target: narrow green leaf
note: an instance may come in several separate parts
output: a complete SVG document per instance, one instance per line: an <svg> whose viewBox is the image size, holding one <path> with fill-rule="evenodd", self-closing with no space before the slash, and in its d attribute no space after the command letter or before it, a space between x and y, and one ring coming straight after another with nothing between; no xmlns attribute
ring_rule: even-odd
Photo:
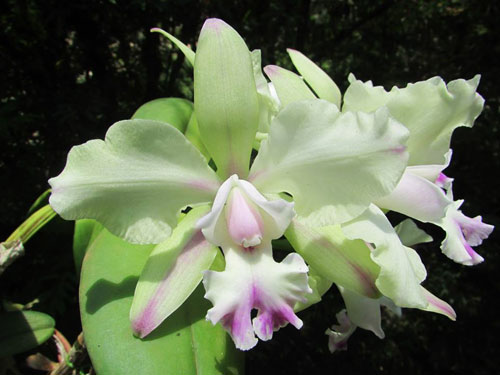
<svg viewBox="0 0 500 375"><path fill-rule="evenodd" d="M166 37L179 48L191 65L194 66L195 54L196 53L191 50L191 48L186 45L178 39L169 33L159 28L153 28L149 31L159 33L165 36Z"/></svg>
<svg viewBox="0 0 500 375"><path fill-rule="evenodd" d="M27 219L9 236L5 242L9 242L19 240L23 243L25 243L39 230L54 218L56 214L53 210L50 205L46 205L34 213Z"/></svg>
<svg viewBox="0 0 500 375"><path fill-rule="evenodd" d="M158 375L241 374L243 365L242 354L236 350L230 338L220 326L213 326L205 320L205 315L210 306L209 302L203 298L203 290L200 286L185 303L145 339L134 338L130 325L129 314L136 283L153 247L149 245L132 245L112 235L104 229L94 238L89 247L83 263L80 290L80 305L84 335L94 367L98 375L134 375L139 374Z"/></svg>
<svg viewBox="0 0 500 375"><path fill-rule="evenodd" d="M155 120L165 122L173 126L183 133L185 132L193 110L193 105L190 101L180 98L160 98L148 102L139 107L132 117L134 119Z"/></svg>
<svg viewBox="0 0 500 375"><path fill-rule="evenodd" d="M41 344L51 337L54 331L55 323L54 319L48 315L40 312L32 311L14 311L0 314L0 357L8 356L29 350Z"/></svg>

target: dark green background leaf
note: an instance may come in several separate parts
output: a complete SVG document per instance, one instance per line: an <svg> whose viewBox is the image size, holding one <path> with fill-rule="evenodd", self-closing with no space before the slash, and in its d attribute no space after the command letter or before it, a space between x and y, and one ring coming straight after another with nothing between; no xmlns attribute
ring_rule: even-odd
<svg viewBox="0 0 500 375"><path fill-rule="evenodd" d="M54 319L48 315L40 312L32 311L17 311L13 312L8 312L0 314L0 357L16 354L29 350L41 344L51 337L54 331L55 323Z"/></svg>

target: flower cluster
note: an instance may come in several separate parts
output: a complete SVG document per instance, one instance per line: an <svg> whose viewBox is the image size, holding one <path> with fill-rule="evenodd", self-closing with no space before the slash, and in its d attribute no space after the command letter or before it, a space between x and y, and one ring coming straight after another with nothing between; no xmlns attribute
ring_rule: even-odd
<svg viewBox="0 0 500 375"><path fill-rule="evenodd" d="M109 128L105 140L93 140L71 149L64 172L49 181L52 187L51 205L64 219L94 218L114 234L132 243L157 243L138 282L130 315L132 329L139 338L149 334L187 299L201 281L213 306L205 317L214 324L220 323L228 331L239 349L248 350L288 323L300 329L302 322L296 313L317 301L335 283L345 302L346 310L337 315L341 325L329 331L331 350L345 348L347 339L357 327L369 329L381 338L380 306L418 308L455 318L454 309L421 286L427 272L417 253L409 245L430 240L410 219L394 228L383 213L391 210L441 227L447 232L441 250L453 260L470 266L484 260L470 247L479 245L493 230L478 217L470 219L459 210L461 201L453 201L450 179L442 173L451 159L450 136L457 126L471 126L482 109L483 99L475 92L480 78L444 83L439 77L388 91L350 77L350 85L343 97L334 82L315 64L295 49L287 51L301 76L277 66L268 66L263 69L271 83L263 76L259 51L250 52L236 31L219 19L208 19L201 30L196 52L162 30L181 50L194 68L194 111L190 123L196 126L195 138L189 137L168 123L139 119L120 121ZM295 249L280 262L274 261L272 243L283 236ZM210 268L222 252L225 266L222 272ZM252 309L259 311L252 320Z"/></svg>

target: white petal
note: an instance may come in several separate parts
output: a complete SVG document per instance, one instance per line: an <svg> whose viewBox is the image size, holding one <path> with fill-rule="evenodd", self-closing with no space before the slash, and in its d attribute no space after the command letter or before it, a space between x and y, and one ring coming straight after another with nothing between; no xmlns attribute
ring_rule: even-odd
<svg viewBox="0 0 500 375"><path fill-rule="evenodd" d="M297 301L305 301L304 294L312 292L308 285L307 278L308 269L302 258L296 253L289 254L281 263L274 262L270 241L250 250L233 247L224 249L226 264L224 272L206 271L203 282L206 292L205 298L209 299L214 306L207 312L207 319L214 324L220 322L233 338L237 348L247 350L256 345L257 341L255 334L262 340L271 340L272 332L289 323L300 329L303 322L293 313L293 307ZM254 308L258 310L257 316L251 322L251 313Z"/></svg>

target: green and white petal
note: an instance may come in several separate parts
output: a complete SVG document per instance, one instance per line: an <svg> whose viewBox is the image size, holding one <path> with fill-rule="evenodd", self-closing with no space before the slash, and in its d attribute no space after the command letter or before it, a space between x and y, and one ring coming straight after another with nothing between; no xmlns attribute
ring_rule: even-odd
<svg viewBox="0 0 500 375"><path fill-rule="evenodd" d="M387 92L381 87L373 87L372 82L353 81L345 93L343 110L351 110L373 111L382 106L387 106L392 116L407 127L410 131L410 137L408 143L408 150L410 154L409 165L419 165L442 164L446 161L444 156L450 147L451 136L455 128L462 126L472 127L474 121L482 111L484 100L476 91L480 78L479 74L469 81L461 79L446 84L440 77L434 77L425 81L409 84L404 88L393 87L391 91Z"/></svg>
<svg viewBox="0 0 500 375"><path fill-rule="evenodd" d="M73 220L89 218L98 220L112 233L132 243L159 243L168 238L172 230L177 224L177 215L182 208L188 205L207 203L213 199L220 183L215 173L208 166L199 151L175 128L165 123L148 120L129 120L119 122L110 127L104 140L92 140L82 145L73 147L68 156L67 164L60 175L49 180L52 190L50 204L64 219Z"/></svg>
<svg viewBox="0 0 500 375"><path fill-rule="evenodd" d="M399 183L396 187L389 195L375 200L374 203L381 208L401 213L423 222L438 222L443 218L447 208L452 202L445 194L441 188L424 178L409 172L405 172Z"/></svg>
<svg viewBox="0 0 500 375"><path fill-rule="evenodd" d="M203 271L209 269L217 253L218 249L206 240L200 230L195 228L196 221L209 210L208 205L192 209L174 230L171 237L155 247L150 255L137 284L130 313L130 318L133 330L136 335L142 338L146 336L165 320L171 314L188 298L203 278Z"/></svg>
<svg viewBox="0 0 500 375"><path fill-rule="evenodd" d="M380 299L366 298L368 297L363 296L339 286L339 290L343 298L350 321L355 325L363 329L371 331L382 340L386 336L382 329L381 324L381 313L380 308L381 304Z"/></svg>
<svg viewBox="0 0 500 375"><path fill-rule="evenodd" d="M413 220L409 219L406 219L401 222L394 228L403 245L410 247L417 244L424 243L428 243L433 241L433 238L424 231L417 226Z"/></svg>
<svg viewBox="0 0 500 375"><path fill-rule="evenodd" d="M200 132L205 145L217 166L217 173L223 180L233 174L237 174L242 178L247 177L252 147L259 122L259 105L253 67L250 53L244 41L234 29L223 21L216 19L208 19L202 28L198 43L194 69L194 106Z"/></svg>
<svg viewBox="0 0 500 375"><path fill-rule="evenodd" d="M307 57L299 51L289 48L288 47L287 51L296 69L315 92L319 98L326 100L336 105L340 110L341 97L341 93L338 87L335 83L323 70Z"/></svg>
<svg viewBox="0 0 500 375"><path fill-rule="evenodd" d="M376 205L371 205L364 213L357 218L343 225L342 230L347 237L353 239L360 239L375 245L371 255L372 259L381 269L376 281L376 285L382 294L391 299L397 306L404 307L426 308L428 303L421 289L420 283L426 278L426 270L420 259L419 255L412 249L403 245L383 212Z"/></svg>
<svg viewBox="0 0 500 375"><path fill-rule="evenodd" d="M296 101L311 99L317 98L304 82L303 78L288 70L275 65L269 65L264 67L264 71L271 81L281 104L281 108L285 108L289 104Z"/></svg>
<svg viewBox="0 0 500 375"><path fill-rule="evenodd" d="M257 91L258 92L259 108L260 112L258 130L261 133L267 133L272 119L278 112L280 105L279 100L276 99L276 96L271 94L269 84L262 72L261 59L261 50L253 50L251 54Z"/></svg>
<svg viewBox="0 0 500 375"><path fill-rule="evenodd" d="M348 240L338 226L333 226L318 228L309 227L297 221L293 220L286 232L285 236L293 247L321 277L362 295L373 298L379 297L380 293L375 285L380 269L371 258L370 250L363 240Z"/></svg>
<svg viewBox="0 0 500 375"><path fill-rule="evenodd" d="M263 141L259 152L252 166L249 179L261 193L277 193L286 192L292 195L295 203L295 209L301 220L311 226L323 226L345 222L361 214L373 200L385 196L395 188L406 166L407 156L404 145L408 132L403 126L390 118L386 110L382 109L374 113L340 113L335 105L323 100L318 99L296 102L281 111L273 120L268 139Z"/></svg>
<svg viewBox="0 0 500 375"><path fill-rule="evenodd" d="M426 289L422 287L423 293L428 302L428 306L422 310L436 313L441 314L445 316L454 321L456 320L456 314L453 308L446 302L440 299L431 293Z"/></svg>

